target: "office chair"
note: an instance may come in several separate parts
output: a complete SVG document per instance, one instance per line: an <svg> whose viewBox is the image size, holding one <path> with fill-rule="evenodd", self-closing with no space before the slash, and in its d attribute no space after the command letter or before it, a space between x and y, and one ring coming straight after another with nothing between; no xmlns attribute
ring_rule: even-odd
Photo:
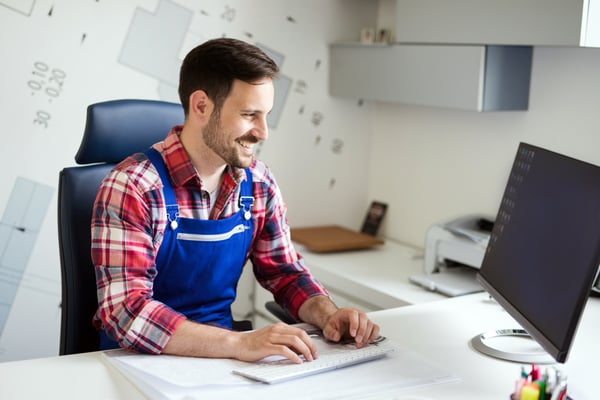
<svg viewBox="0 0 600 400"><path fill-rule="evenodd" d="M274 301L266 301L265 304L265 308L273 315L281 321L288 324L296 324L298 321L286 310Z"/></svg>
<svg viewBox="0 0 600 400"><path fill-rule="evenodd" d="M90 226L93 203L102 179L116 164L131 154L145 150L153 144L164 139L172 126L183 123L184 117L181 105L159 101L147 100L117 100L93 104L88 107L85 128L81 145L75 157L78 166L64 168L59 174L58 207L58 226L61 269L62 295L61 303L62 311L59 354L63 355L99 350L99 335L92 324L92 319L97 307L97 297L95 275L90 253Z"/></svg>

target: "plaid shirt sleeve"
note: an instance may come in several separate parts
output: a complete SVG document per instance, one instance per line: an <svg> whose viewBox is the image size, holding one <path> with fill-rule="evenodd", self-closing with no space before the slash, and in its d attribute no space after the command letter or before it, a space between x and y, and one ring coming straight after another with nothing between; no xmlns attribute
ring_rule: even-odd
<svg viewBox="0 0 600 400"><path fill-rule="evenodd" d="M131 158L110 173L103 181L96 199L92 220L91 235L92 239L91 248L92 259L95 266L99 306L94 322L97 327L105 329L122 347L153 354L160 353L179 324L185 319L183 315L152 299L152 282L156 272L154 260L157 249L157 240L153 233L154 227L167 222L155 219L152 208L161 207L156 191L150 190L157 182L147 182L144 173L149 168L149 162L139 163Z"/></svg>
<svg viewBox="0 0 600 400"><path fill-rule="evenodd" d="M296 251L292 243L286 213L286 206L274 177L265 165L258 161L253 177L255 181L255 203L252 208L255 216L255 238L250 256L254 267L254 273L259 283L266 289L272 292L275 300L297 319L300 306L309 298L316 295L329 295L326 289L312 276L303 259Z"/></svg>

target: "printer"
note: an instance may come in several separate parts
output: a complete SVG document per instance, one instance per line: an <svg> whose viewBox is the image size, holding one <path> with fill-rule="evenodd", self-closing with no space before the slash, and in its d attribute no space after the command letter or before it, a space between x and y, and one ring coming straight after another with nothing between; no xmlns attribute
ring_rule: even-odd
<svg viewBox="0 0 600 400"><path fill-rule="evenodd" d="M478 283L475 276L482 263L493 226L493 220L487 216L479 215L470 215L442 223L433 225L427 231L425 240L424 259L424 273L410 276L410 281L429 290L439 292L448 296L455 296L482 291L482 287Z"/></svg>

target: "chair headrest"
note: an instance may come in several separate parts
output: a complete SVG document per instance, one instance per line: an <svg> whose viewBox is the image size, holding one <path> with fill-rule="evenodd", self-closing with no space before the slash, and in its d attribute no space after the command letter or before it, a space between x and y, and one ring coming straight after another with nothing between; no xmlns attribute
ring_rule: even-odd
<svg viewBox="0 0 600 400"><path fill-rule="evenodd" d="M181 104L152 100L124 99L126 100L115 100L97 103L88 106L86 123L83 138L75 159L78 164L107 163L117 163L133 153L144 151L153 144L164 139L171 128L184 122L184 113Z"/></svg>

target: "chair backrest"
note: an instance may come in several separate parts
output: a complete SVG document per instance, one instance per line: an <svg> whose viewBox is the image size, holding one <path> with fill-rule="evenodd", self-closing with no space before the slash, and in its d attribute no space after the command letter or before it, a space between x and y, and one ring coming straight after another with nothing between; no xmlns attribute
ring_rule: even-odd
<svg viewBox="0 0 600 400"><path fill-rule="evenodd" d="M94 267L91 261L90 248L90 226L93 204L101 181L114 165L133 153L143 151L153 144L164 139L171 128L175 125L183 123L184 117L183 110L180 104L149 100L117 100L93 104L88 107L86 123L82 141L75 159L80 166L64 168L59 174L58 214L59 249L61 266L62 296L61 306L62 310L59 353L63 355L99 350L99 335L92 324L92 319L98 305Z"/></svg>

